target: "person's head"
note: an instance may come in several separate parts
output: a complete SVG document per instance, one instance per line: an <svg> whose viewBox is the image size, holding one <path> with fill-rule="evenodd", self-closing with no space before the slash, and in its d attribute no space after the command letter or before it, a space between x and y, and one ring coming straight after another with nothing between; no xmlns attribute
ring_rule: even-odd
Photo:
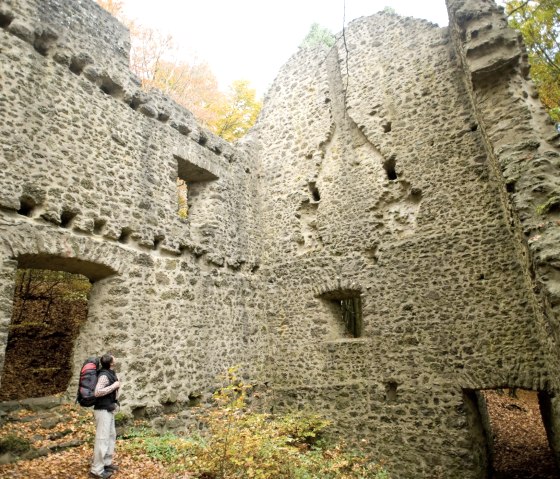
<svg viewBox="0 0 560 479"><path fill-rule="evenodd" d="M104 369L111 369L114 365L114 357L110 354L104 354L100 359L101 367Z"/></svg>

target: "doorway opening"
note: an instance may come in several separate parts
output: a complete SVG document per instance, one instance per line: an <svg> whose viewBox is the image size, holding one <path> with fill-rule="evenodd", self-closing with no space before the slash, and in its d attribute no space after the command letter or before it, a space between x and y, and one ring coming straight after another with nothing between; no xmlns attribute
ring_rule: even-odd
<svg viewBox="0 0 560 479"><path fill-rule="evenodd" d="M45 254L23 254L18 257L11 322L8 328L8 340L0 347L5 347L5 356L0 385L0 401L15 400L52 395L66 391L72 375L73 348L81 327L87 318L89 294L93 283L115 274L115 270L107 266L82 259Z"/></svg>
<svg viewBox="0 0 560 479"><path fill-rule="evenodd" d="M73 274L68 272L26 268L17 270L11 322L9 328L4 365L0 389L0 401L15 400L53 395L65 391L71 378L72 371L71 362L73 346L81 326L87 318L88 295L91 288L91 280L80 274Z"/></svg>
<svg viewBox="0 0 560 479"><path fill-rule="evenodd" d="M470 419L469 423L475 437L474 441L475 457L480 456L481 477L496 479L556 479L560 476L553 452L550 446L547 430L550 426L550 418L547 408L551 398L544 392L513 388L472 391L465 391L465 398Z"/></svg>

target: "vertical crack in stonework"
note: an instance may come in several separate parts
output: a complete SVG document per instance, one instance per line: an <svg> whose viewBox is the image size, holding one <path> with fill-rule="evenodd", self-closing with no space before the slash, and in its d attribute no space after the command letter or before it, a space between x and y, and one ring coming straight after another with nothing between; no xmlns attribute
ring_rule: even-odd
<svg viewBox="0 0 560 479"><path fill-rule="evenodd" d="M380 184L380 194L372 195L374 202L366 209L378 219L378 229L380 233L386 232L403 237L411 235L416 227L416 219L421 202L422 194L420 189L412 187L409 181L404 180L404 176L398 167L398 162L395 154L385 158L376 145L370 141L351 116L346 101L346 94L340 66L340 62L337 49L332 49L326 60L330 88L333 119L335 123L335 138L341 145L343 152L343 159L346 167L356 166L371 163L377 172L378 178L373 180ZM389 133L392 129L392 124L389 120L383 124L383 133ZM348 80L349 89L352 82Z"/></svg>

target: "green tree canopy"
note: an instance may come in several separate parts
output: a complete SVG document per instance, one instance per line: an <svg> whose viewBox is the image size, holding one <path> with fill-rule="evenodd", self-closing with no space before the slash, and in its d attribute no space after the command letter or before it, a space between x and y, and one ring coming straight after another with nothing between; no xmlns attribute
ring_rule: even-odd
<svg viewBox="0 0 560 479"><path fill-rule="evenodd" d="M505 11L508 16L510 26L518 30L521 34L528 51L531 68L531 76L537 86L541 100L553 120L560 123L560 0L504 0Z"/></svg>
<svg viewBox="0 0 560 479"><path fill-rule="evenodd" d="M335 37L333 33L329 30L321 26L317 23L313 23L310 28L308 33L300 45L300 48L307 48L316 46L323 45L329 48L335 44Z"/></svg>

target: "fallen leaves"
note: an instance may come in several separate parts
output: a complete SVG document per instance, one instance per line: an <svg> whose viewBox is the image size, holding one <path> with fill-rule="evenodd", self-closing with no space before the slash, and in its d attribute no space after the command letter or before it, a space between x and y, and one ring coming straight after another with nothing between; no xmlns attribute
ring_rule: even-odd
<svg viewBox="0 0 560 479"><path fill-rule="evenodd" d="M495 479L557 479L560 475L556 467L547 439L542 420L536 392L532 391L517 390L517 398L510 397L507 393L499 394L494 391L486 391L485 396L494 439L494 459Z"/></svg>

